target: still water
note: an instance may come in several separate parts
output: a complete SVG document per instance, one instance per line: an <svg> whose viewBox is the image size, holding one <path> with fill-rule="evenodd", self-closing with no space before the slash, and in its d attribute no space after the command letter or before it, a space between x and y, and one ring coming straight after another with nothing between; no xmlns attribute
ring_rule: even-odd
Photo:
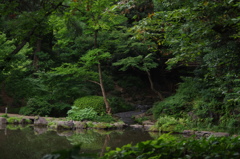
<svg viewBox="0 0 240 159"><path fill-rule="evenodd" d="M126 144L130 143L134 145L138 142L153 139L155 134L151 134L147 132L140 130L127 129L121 130L115 130L109 131L97 130L65 131L59 132L48 130L44 128L30 127L24 127L14 126L8 125L8 128L0 129L0 159L48 159L81 158L81 156L86 156L83 158L95 158L103 155L107 147L114 149L117 147L120 147Z"/></svg>

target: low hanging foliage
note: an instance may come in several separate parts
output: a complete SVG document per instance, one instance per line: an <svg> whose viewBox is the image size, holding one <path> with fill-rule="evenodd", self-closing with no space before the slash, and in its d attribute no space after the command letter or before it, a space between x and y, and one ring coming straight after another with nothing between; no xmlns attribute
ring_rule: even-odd
<svg viewBox="0 0 240 159"><path fill-rule="evenodd" d="M196 159L209 158L213 159L226 158L233 158L235 159L240 158L239 148L240 149L240 137L211 137L198 139L192 138L185 138L183 139L177 138L168 134L163 134L158 139L141 142L133 146L133 145L129 144L117 149L109 151L104 155L103 159L130 159L134 158L143 159L155 159L178 158L192 158Z"/></svg>

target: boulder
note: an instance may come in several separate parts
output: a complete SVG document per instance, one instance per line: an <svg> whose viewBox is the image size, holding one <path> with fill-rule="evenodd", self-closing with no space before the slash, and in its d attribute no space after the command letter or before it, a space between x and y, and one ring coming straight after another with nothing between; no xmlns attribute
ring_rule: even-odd
<svg viewBox="0 0 240 159"><path fill-rule="evenodd" d="M207 137L211 135L213 133L209 131L196 131L195 134L196 135L199 137Z"/></svg>
<svg viewBox="0 0 240 159"><path fill-rule="evenodd" d="M129 126L132 128L137 129L142 129L143 127L143 125L138 124L134 124Z"/></svg>
<svg viewBox="0 0 240 159"><path fill-rule="evenodd" d="M6 118L2 117L0 117L0 124L2 124L2 125L7 123L7 122Z"/></svg>
<svg viewBox="0 0 240 159"><path fill-rule="evenodd" d="M142 124L145 125L154 125L155 123L149 120L145 120L147 121L143 121Z"/></svg>
<svg viewBox="0 0 240 159"><path fill-rule="evenodd" d="M34 125L39 126L47 126L48 123L46 119L42 117L39 117L34 120Z"/></svg>
<svg viewBox="0 0 240 159"><path fill-rule="evenodd" d="M93 123L93 128L96 129L109 129L113 127L111 124L102 122L96 122L98 123L93 122L92 125Z"/></svg>
<svg viewBox="0 0 240 159"><path fill-rule="evenodd" d="M74 128L74 124L73 121L59 121L55 122L57 123L57 127L58 131L60 129L68 129L69 130Z"/></svg>
<svg viewBox="0 0 240 159"><path fill-rule="evenodd" d="M20 120L19 123L20 124L31 124L31 120L30 119L26 119L24 118ZM29 123L29 121L30 121L30 122Z"/></svg>
<svg viewBox="0 0 240 159"><path fill-rule="evenodd" d="M189 130L185 130L184 129L183 134L190 135L194 135L194 134L199 137L204 137L213 136L217 137L230 136L230 134L228 133L222 132L218 132L204 131L199 131Z"/></svg>
<svg viewBox="0 0 240 159"><path fill-rule="evenodd" d="M196 134L195 133L195 131L193 130L185 130L184 129L183 134L190 135Z"/></svg>
<svg viewBox="0 0 240 159"><path fill-rule="evenodd" d="M87 123L85 122L78 121L74 121L74 127L77 129L86 129L87 127Z"/></svg>
<svg viewBox="0 0 240 159"><path fill-rule="evenodd" d="M112 124L114 128L119 129L124 129L122 128L127 127L127 124L119 122L114 123Z"/></svg>
<svg viewBox="0 0 240 159"><path fill-rule="evenodd" d="M212 135L216 137L225 137L223 136L227 137L231 135L229 133L221 132L214 132L210 135Z"/></svg>

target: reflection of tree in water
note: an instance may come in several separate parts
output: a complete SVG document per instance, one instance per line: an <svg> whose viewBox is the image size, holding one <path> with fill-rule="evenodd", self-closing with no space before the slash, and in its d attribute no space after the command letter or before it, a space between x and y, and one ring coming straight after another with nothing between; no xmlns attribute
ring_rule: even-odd
<svg viewBox="0 0 240 159"><path fill-rule="evenodd" d="M70 136L66 138L70 141L71 145L82 145L82 148L96 149L100 149L102 147L104 136L98 133L93 131L94 130L86 130L88 131L83 131L80 133L76 133L71 136Z"/></svg>
<svg viewBox="0 0 240 159"><path fill-rule="evenodd" d="M42 159L93 159L98 158L97 154L89 153L82 153L81 150L81 145L76 145L70 149L57 151L52 153L53 154L49 154L45 155Z"/></svg>

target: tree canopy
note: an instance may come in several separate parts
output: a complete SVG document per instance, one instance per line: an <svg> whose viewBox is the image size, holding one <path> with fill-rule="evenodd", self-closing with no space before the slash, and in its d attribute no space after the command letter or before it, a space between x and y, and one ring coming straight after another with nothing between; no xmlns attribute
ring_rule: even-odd
<svg viewBox="0 0 240 159"><path fill-rule="evenodd" d="M189 0L184 1L176 0L73 0L42 0L31 2L24 0L1 0L0 5L0 54L1 106L8 106L12 108L20 108L31 105L31 101L38 101L40 107L46 101L49 108L48 115L59 110L59 114L65 115L70 106L79 98L87 96L102 96L106 106L106 112L111 114L111 99L120 98L127 103L132 105L145 104L154 105L153 112L157 118L160 115L171 115L187 117L188 113L194 114L197 118L216 123L227 123L232 120L233 125L240 125L238 117L240 113L239 98L240 82L240 65L239 61L240 39L240 2L233 0L219 0L215 1Z"/></svg>

